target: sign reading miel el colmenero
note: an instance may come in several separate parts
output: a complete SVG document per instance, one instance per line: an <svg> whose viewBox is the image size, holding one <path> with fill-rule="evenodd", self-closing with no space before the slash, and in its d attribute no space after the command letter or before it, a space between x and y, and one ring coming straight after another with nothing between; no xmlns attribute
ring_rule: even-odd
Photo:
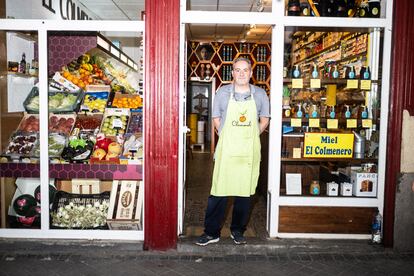
<svg viewBox="0 0 414 276"><path fill-rule="evenodd" d="M351 133L305 133L304 144L304 158L352 158L353 154L354 135Z"/></svg>

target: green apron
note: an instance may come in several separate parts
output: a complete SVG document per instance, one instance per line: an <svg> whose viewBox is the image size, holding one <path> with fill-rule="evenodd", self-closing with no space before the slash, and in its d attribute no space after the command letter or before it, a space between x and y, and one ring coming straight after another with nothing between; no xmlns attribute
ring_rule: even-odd
<svg viewBox="0 0 414 276"><path fill-rule="evenodd" d="M236 101L234 98L234 92L232 92L229 100L225 122L220 134L218 144L216 150L211 195L216 196L238 196L247 197L255 193L256 188L259 175L260 163L260 147L258 119L256 105L252 95L249 100L243 101Z"/></svg>

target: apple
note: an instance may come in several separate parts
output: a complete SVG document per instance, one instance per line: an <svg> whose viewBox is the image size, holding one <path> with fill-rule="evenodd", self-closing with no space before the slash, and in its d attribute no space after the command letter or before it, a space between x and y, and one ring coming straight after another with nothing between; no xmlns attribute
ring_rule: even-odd
<svg viewBox="0 0 414 276"><path fill-rule="evenodd" d="M95 158L99 159L100 160L104 159L105 155L106 155L106 151L104 149L100 148L99 148L94 151L92 156Z"/></svg>
<svg viewBox="0 0 414 276"><path fill-rule="evenodd" d="M114 153L118 155L122 152L122 149L120 144L116 142L113 142L108 145L108 152L110 153Z"/></svg>
<svg viewBox="0 0 414 276"><path fill-rule="evenodd" d="M103 149L105 151L109 150L108 149L109 144L113 142L111 139L107 138L104 138L96 141L96 146L101 149Z"/></svg>

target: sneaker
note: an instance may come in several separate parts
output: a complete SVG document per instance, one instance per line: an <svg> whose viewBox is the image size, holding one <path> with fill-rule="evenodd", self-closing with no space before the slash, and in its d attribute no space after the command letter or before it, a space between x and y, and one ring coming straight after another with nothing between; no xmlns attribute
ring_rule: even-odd
<svg viewBox="0 0 414 276"><path fill-rule="evenodd" d="M234 243L239 245L240 244L246 244L247 242L245 238L242 233L235 231L233 233L232 231L230 237L233 239Z"/></svg>
<svg viewBox="0 0 414 276"><path fill-rule="evenodd" d="M219 241L219 237L217 237L215 238L206 234L202 234L198 239L196 243L196 245L203 246L205 246L211 243L217 243Z"/></svg>

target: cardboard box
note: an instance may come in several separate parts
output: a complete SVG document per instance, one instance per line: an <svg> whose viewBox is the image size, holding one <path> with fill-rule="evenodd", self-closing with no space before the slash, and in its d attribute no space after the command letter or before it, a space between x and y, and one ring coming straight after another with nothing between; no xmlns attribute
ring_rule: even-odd
<svg viewBox="0 0 414 276"><path fill-rule="evenodd" d="M341 186L340 192L341 196L352 196L352 184L347 182L343 182L342 181Z"/></svg>
<svg viewBox="0 0 414 276"><path fill-rule="evenodd" d="M93 179L75 179L71 180L58 180L56 186L59 191L63 191L68 193L87 194L93 194L98 190L97 194L98 193L103 193L101 192L111 191L112 185L112 181L104 181ZM99 187L95 186L92 189L92 186L94 182L99 183ZM72 180L75 180L75 184L73 184ZM85 182L85 186L81 184Z"/></svg>
<svg viewBox="0 0 414 276"><path fill-rule="evenodd" d="M335 182L330 182L326 183L326 192L328 196L338 196L339 188L339 184Z"/></svg>
<svg viewBox="0 0 414 276"><path fill-rule="evenodd" d="M108 210L107 223L111 230L142 230L142 216L144 192L143 187L143 181L118 180L113 180L109 208Z"/></svg>
<svg viewBox="0 0 414 276"><path fill-rule="evenodd" d="M351 182L353 185L353 195L360 197L376 197L377 195L377 173L372 173L360 172L352 171L351 176Z"/></svg>

